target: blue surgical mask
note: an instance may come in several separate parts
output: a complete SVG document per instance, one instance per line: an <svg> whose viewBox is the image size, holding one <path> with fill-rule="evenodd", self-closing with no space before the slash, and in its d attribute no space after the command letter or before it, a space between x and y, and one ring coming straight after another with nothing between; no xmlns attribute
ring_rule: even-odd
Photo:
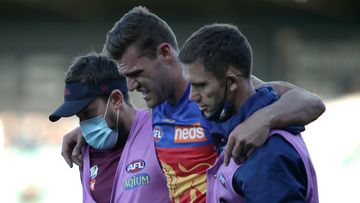
<svg viewBox="0 0 360 203"><path fill-rule="evenodd" d="M109 128L105 118L106 118L106 115L109 103L109 98L107 104L106 109L104 115L105 116L101 115L97 117L86 120L80 122L80 126L81 130L86 142L92 147L99 150L106 150L111 149L116 145L118 138L118 128L119 110L117 110L116 130L113 130Z"/></svg>

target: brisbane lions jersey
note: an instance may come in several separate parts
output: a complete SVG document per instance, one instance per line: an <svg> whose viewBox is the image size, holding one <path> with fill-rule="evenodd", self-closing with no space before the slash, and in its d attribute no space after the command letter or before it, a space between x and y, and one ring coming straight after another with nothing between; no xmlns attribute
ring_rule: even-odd
<svg viewBox="0 0 360 203"><path fill-rule="evenodd" d="M200 110L195 102L189 101L188 97L190 92L190 87L189 85L182 99L176 105L172 106L166 101L154 108L152 112L153 120L153 132L155 140L157 154L167 180L167 184L172 202L206 202L206 172L214 163L216 159L216 153L215 146L209 131L210 124L201 121L202 117Z"/></svg>

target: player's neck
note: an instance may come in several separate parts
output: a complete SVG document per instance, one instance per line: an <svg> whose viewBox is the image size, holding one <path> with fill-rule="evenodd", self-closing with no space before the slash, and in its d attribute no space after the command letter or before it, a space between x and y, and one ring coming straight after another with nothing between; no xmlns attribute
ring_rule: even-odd
<svg viewBox="0 0 360 203"><path fill-rule="evenodd" d="M253 83L243 83L241 87L237 89L236 93L235 94L234 99L235 111L237 112L248 98L256 93L255 89L252 84Z"/></svg>
<svg viewBox="0 0 360 203"><path fill-rule="evenodd" d="M131 105L129 105L121 110L121 112L118 123L119 126L118 131L118 140L116 146L117 149L122 148L125 146L127 140L134 120L136 116L136 109Z"/></svg>
<svg viewBox="0 0 360 203"><path fill-rule="evenodd" d="M170 92L170 95L167 100L170 105L176 105L183 97L186 91L188 84L184 78L182 74L182 68L181 66L177 68L176 72L173 73L173 82L172 84L168 84L174 89Z"/></svg>

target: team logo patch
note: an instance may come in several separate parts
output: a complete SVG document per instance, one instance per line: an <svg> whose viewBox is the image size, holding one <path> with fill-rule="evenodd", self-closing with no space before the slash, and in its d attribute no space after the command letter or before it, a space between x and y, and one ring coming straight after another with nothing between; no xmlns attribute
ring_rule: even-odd
<svg viewBox="0 0 360 203"><path fill-rule="evenodd" d="M90 170L90 190L93 191L95 190L96 179L98 172L98 167L99 166L95 165L91 167Z"/></svg>
<svg viewBox="0 0 360 203"><path fill-rule="evenodd" d="M147 163L143 160L139 159L140 160L135 160L126 165L126 171L129 173L136 173L140 171L145 168L146 164Z"/></svg>
<svg viewBox="0 0 360 203"><path fill-rule="evenodd" d="M205 135L204 128L203 128L199 126L176 126L175 128L174 143L183 143L198 142L207 141L207 139Z"/></svg>
<svg viewBox="0 0 360 203"><path fill-rule="evenodd" d="M125 180L124 184L123 186L125 190L130 190L141 186L146 185L150 183L150 177L149 175L145 173L140 173L142 174L137 174Z"/></svg>
<svg viewBox="0 0 360 203"><path fill-rule="evenodd" d="M90 178L92 179L96 178L98 171L98 167L99 166L95 165L91 167L90 170Z"/></svg>
<svg viewBox="0 0 360 203"><path fill-rule="evenodd" d="M163 132L160 127L156 126L155 126L153 130L153 133L155 142L158 142L163 136Z"/></svg>
<svg viewBox="0 0 360 203"><path fill-rule="evenodd" d="M95 187L96 179L91 179L90 182L90 190L93 191L95 190Z"/></svg>
<svg viewBox="0 0 360 203"><path fill-rule="evenodd" d="M218 176L219 178L218 179L222 185L226 188L227 188L227 182L224 175L222 173Z"/></svg>

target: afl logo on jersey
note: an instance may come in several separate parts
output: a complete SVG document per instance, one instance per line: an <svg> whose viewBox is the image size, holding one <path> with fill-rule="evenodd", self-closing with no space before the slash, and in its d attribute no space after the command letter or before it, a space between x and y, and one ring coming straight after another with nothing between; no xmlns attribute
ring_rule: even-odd
<svg viewBox="0 0 360 203"><path fill-rule="evenodd" d="M145 168L146 163L144 162L146 161L142 160L138 159L140 160L135 160L130 163L126 166L126 171L129 173L135 173L140 171Z"/></svg>
<svg viewBox="0 0 360 203"><path fill-rule="evenodd" d="M153 130L153 133L155 142L157 142L162 138L163 134L163 133L160 127L156 126L155 126Z"/></svg>

